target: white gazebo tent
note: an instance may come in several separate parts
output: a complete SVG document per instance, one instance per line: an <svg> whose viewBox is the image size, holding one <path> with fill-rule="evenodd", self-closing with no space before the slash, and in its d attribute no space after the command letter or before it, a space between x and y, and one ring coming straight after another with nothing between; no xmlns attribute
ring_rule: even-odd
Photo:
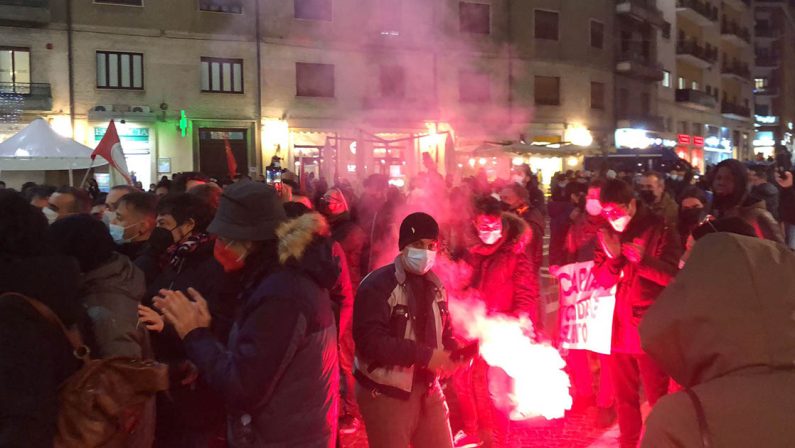
<svg viewBox="0 0 795 448"><path fill-rule="evenodd" d="M38 118L15 135L0 144L0 173L10 171L35 171L68 170L70 182L73 186L73 169L87 169L93 166L100 166L108 163L101 157L92 162L90 155L94 150L73 140L62 136L55 132L43 118Z"/></svg>

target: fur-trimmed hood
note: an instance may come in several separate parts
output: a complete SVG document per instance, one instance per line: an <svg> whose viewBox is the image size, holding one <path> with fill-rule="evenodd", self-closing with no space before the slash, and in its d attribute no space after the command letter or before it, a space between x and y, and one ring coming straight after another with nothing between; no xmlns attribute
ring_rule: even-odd
<svg viewBox="0 0 795 448"><path fill-rule="evenodd" d="M472 253L480 255L489 255L503 248L514 253L520 253L524 251L531 240L532 234L530 227L522 218L513 213L506 212L502 214L503 236L498 242L492 245L487 245L481 242L476 235L477 244L470 249Z"/></svg>
<svg viewBox="0 0 795 448"><path fill-rule="evenodd" d="M286 267L292 267L304 271L318 282L322 287L329 288L334 285L339 275L339 260L332 255L332 246L333 242L330 237L330 227L326 219L318 213L312 212L282 223L275 232L278 238L278 255L280 264Z"/></svg>

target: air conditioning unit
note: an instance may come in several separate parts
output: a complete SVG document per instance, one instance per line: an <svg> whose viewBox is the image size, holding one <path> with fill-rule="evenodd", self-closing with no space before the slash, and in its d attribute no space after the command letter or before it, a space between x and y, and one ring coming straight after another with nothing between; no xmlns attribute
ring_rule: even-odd
<svg viewBox="0 0 795 448"><path fill-rule="evenodd" d="M112 112L114 109L113 105L98 105L93 108L94 113L95 112Z"/></svg>
<svg viewBox="0 0 795 448"><path fill-rule="evenodd" d="M150 113L151 111L150 107L149 106L141 105L132 105L130 109L131 112L144 113Z"/></svg>

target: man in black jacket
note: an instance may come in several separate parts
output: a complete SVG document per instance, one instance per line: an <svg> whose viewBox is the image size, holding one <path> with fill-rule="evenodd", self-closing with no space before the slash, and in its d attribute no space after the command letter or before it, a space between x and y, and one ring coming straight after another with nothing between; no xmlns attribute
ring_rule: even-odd
<svg viewBox="0 0 795 448"><path fill-rule="evenodd" d="M393 263L375 271L362 281L355 300L353 329L356 348L357 399L366 427L369 444L374 448L391 447L438 448L453 447L445 400L438 381L439 375L452 373L461 365L451 358L451 351L456 348L448 313L446 293L438 278L430 270L435 261L439 231L438 225L432 217L423 213L415 213L406 217L401 225L399 235L400 254Z"/></svg>
<svg viewBox="0 0 795 448"><path fill-rule="evenodd" d="M787 244L791 249L795 250L795 187L793 187L793 173L789 171L777 176L777 182L781 188L780 201L780 213L781 219L785 226Z"/></svg>

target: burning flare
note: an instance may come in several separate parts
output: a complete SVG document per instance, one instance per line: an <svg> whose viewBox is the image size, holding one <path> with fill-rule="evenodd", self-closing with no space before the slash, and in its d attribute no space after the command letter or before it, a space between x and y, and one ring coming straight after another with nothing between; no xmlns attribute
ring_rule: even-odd
<svg viewBox="0 0 795 448"><path fill-rule="evenodd" d="M557 350L548 344L534 342L533 325L527 317L516 318L500 315L488 315L484 304L475 297L459 298L451 296L449 303L451 316L455 327L464 337L480 340L480 354L492 369L489 375L489 388L498 408L507 413L511 420L523 420L541 416L547 419L561 418L571 408L572 400L569 392L570 380L564 371L565 363Z"/></svg>

